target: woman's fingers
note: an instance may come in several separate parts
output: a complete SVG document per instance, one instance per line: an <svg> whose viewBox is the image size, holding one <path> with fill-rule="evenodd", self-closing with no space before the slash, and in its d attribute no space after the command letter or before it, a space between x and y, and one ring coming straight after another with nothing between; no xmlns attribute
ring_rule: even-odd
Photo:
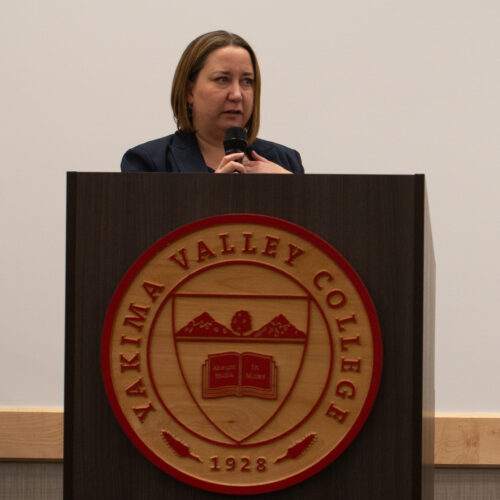
<svg viewBox="0 0 500 500"><path fill-rule="evenodd" d="M251 159L249 159L242 153L235 153L224 156L219 165L215 170L215 173L266 173L272 173L291 174L288 170L258 154L255 150L252 150L251 155ZM242 159L243 163L238 162Z"/></svg>
<svg viewBox="0 0 500 500"><path fill-rule="evenodd" d="M215 170L215 173L232 173L236 171L241 173L245 173L245 167L241 164L237 160L243 159L244 153L235 153L228 155L224 156L219 165Z"/></svg>
<svg viewBox="0 0 500 500"><path fill-rule="evenodd" d="M252 156L253 160L249 162L247 166L246 173L271 173L290 174L290 172L284 168L277 164L268 160L254 151L252 149Z"/></svg>
<svg viewBox="0 0 500 500"><path fill-rule="evenodd" d="M271 163L271 162L264 157L260 155L254 150L251 151L252 157L256 160L258 160Z"/></svg>
<svg viewBox="0 0 500 500"><path fill-rule="evenodd" d="M241 164L237 162L233 161L222 166L217 168L214 173L221 174L233 173L235 172L242 173L246 173L245 167Z"/></svg>

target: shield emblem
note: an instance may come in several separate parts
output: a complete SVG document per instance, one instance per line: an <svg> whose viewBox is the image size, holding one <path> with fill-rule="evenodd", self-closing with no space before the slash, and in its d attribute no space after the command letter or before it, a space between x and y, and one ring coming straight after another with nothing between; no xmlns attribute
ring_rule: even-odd
<svg viewBox="0 0 500 500"><path fill-rule="evenodd" d="M178 364L189 393L201 413L218 431L235 444L243 444L262 429L278 414L292 391L300 374L309 335L310 298L306 295L288 295L226 294L222 296L215 294L178 293L172 297L171 306L172 327Z"/></svg>

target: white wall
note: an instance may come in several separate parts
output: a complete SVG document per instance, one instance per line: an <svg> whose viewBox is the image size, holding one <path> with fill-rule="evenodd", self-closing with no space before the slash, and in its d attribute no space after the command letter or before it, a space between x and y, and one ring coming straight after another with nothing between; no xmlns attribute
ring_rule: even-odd
<svg viewBox="0 0 500 500"><path fill-rule="evenodd" d="M500 159L500 2L496 0L392 0L338 1L256 0L246 3L215 0L186 2L114 0L0 0L1 121L0 227L2 236L1 255L0 406L63 406L63 391L65 203L65 171L118 171L121 155L130 146L174 131L169 103L170 84L178 57L189 41L199 34L221 27L242 35L255 47L263 73L263 117L260 136L300 149L308 173L423 173L427 174L437 265L436 410L464 412L500 412L500 373L497 366L500 349L498 292L500 243L500 207L498 190Z"/></svg>

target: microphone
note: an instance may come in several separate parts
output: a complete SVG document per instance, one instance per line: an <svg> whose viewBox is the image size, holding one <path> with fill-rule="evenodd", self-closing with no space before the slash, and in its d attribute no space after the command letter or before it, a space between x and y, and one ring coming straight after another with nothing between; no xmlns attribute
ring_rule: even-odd
<svg viewBox="0 0 500 500"><path fill-rule="evenodd" d="M241 152L245 152L247 148L248 139L246 130L241 127L229 127L226 131L224 141L223 141L225 153L226 155ZM242 163L243 158L236 160L241 163Z"/></svg>

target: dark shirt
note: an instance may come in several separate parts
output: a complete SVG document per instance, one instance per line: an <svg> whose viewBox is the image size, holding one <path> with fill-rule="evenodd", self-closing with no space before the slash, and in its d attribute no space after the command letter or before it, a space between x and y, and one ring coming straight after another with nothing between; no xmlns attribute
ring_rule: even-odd
<svg viewBox="0 0 500 500"><path fill-rule="evenodd" d="M194 133L189 133L178 131L171 135L144 143L128 150L123 157L120 168L124 172L156 172L201 173L214 172L211 168L206 165L200 150ZM300 155L297 151L273 142L257 139L254 143L249 146L249 150L255 150L258 154L288 170L293 173L304 173Z"/></svg>

